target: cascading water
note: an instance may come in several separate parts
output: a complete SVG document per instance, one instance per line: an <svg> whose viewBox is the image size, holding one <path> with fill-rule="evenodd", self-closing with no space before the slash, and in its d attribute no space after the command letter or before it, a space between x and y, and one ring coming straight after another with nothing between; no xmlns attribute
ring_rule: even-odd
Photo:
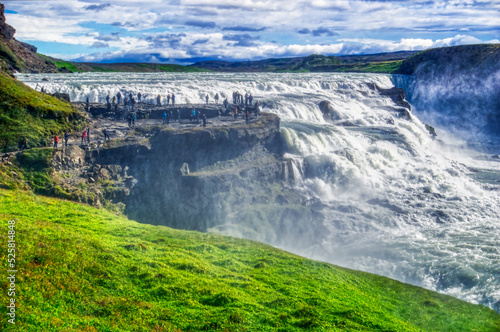
<svg viewBox="0 0 500 332"><path fill-rule="evenodd" d="M357 74L199 74L82 73L81 74L19 75L19 79L39 90L43 85L46 91L68 93L73 101L104 102L108 94L139 92L151 103L158 94L176 93L178 103L202 103L207 93L212 97L217 93L229 98L233 91L249 92L264 106L263 111L277 113L282 120L281 132L287 147L287 156L292 162L291 175L294 188L321 201L320 211L329 234L299 254L352 268L380 274L455 296L471 302L484 304L500 312L500 184L500 162L496 159L458 148L462 144L455 139L443 142L432 139L422 123L414 116L410 120L398 117L397 105L388 97L382 96L373 88L373 83L382 88L411 83L408 78L385 75ZM337 114L338 122L325 121L318 105L322 101L328 101ZM290 245L287 250L296 251ZM50 81L41 81L46 76Z"/></svg>

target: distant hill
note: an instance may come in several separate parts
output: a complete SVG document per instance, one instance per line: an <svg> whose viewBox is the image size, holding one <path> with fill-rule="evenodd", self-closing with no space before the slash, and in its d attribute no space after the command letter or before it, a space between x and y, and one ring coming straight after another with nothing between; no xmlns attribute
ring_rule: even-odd
<svg viewBox="0 0 500 332"><path fill-rule="evenodd" d="M306 57L286 58L274 58L256 61L227 61L213 60L200 62L186 66L167 64L135 63L82 63L65 61L45 56L42 57L54 64L60 72L178 72L204 72L208 71L223 72L365 72L392 73L398 70L403 60L414 54L414 51L404 51L400 52L365 55L334 56L312 55Z"/></svg>
<svg viewBox="0 0 500 332"><path fill-rule="evenodd" d="M208 70L194 67L171 64L138 63L97 63L75 62L66 61L43 55L40 55L55 66L59 72L204 72Z"/></svg>
<svg viewBox="0 0 500 332"><path fill-rule="evenodd" d="M238 62L222 61L217 60L198 62L189 67L201 68L213 71L234 72L368 72L391 73L397 71L402 62L416 52L412 51L400 51L402 52L385 53L362 55L330 56L318 55L316 54L305 57L287 58L275 58L256 61L242 61Z"/></svg>

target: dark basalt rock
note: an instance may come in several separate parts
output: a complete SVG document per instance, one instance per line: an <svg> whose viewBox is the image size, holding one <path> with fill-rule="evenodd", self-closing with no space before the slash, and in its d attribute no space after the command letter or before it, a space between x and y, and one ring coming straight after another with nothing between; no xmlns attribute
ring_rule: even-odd
<svg viewBox="0 0 500 332"><path fill-rule="evenodd" d="M67 102L71 102L69 94L65 93L64 93L57 92L50 95L59 99Z"/></svg>
<svg viewBox="0 0 500 332"><path fill-rule="evenodd" d="M398 106L401 106L406 108L411 111L411 106L406 100L406 94L405 90L401 88L395 87L388 89L383 89L377 86L378 87L376 87L380 94L381 95L390 97Z"/></svg>
<svg viewBox="0 0 500 332"><path fill-rule="evenodd" d="M321 101L318 106L323 114L323 116L326 120L335 121L342 120L342 116L339 112L335 110L329 101Z"/></svg>
<svg viewBox="0 0 500 332"><path fill-rule="evenodd" d="M16 31L14 28L6 23L5 12L5 5L0 3L0 35L4 36L7 40L9 40L13 39L13 37Z"/></svg>

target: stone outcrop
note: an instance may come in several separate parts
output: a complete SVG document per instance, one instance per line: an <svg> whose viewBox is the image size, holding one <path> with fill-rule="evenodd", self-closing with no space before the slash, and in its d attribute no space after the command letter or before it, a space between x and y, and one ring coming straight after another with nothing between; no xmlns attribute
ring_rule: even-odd
<svg viewBox="0 0 500 332"><path fill-rule="evenodd" d="M4 62L4 69L11 73L18 72L36 73L45 72L47 73L58 72L57 67L49 61L41 57L37 53L37 48L34 46L17 40L13 37L16 31L13 27L6 23L5 12L5 6L0 3L0 43L2 46L0 49L0 62Z"/></svg>
<svg viewBox="0 0 500 332"><path fill-rule="evenodd" d="M59 99L67 102L71 102L70 95L68 93L64 93L56 92L50 95Z"/></svg>
<svg viewBox="0 0 500 332"><path fill-rule="evenodd" d="M323 116L326 120L335 121L342 120L342 116L341 113L334 109L330 102L328 101L321 101L318 106L323 114Z"/></svg>
<svg viewBox="0 0 500 332"><path fill-rule="evenodd" d="M0 3L0 35L2 35L5 39L9 40L13 39L13 37L16 31L14 28L6 23L5 12L5 5Z"/></svg>

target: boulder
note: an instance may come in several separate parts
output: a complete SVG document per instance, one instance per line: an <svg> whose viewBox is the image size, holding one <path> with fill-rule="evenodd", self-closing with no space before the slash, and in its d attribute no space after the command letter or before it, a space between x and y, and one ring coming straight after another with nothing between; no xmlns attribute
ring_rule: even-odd
<svg viewBox="0 0 500 332"><path fill-rule="evenodd" d="M387 96L391 98L398 106L401 106L411 110L411 106L406 100L406 93L404 89L395 87L388 89L384 89L377 87L378 90L382 96Z"/></svg>
<svg viewBox="0 0 500 332"><path fill-rule="evenodd" d="M67 102L71 102L70 95L66 93L63 93L57 92L49 95L59 99Z"/></svg>
<svg viewBox="0 0 500 332"><path fill-rule="evenodd" d="M334 109L330 102L328 101L321 101L318 106L323 114L323 116L326 121L330 120L331 121L337 121L342 119L342 114Z"/></svg>

